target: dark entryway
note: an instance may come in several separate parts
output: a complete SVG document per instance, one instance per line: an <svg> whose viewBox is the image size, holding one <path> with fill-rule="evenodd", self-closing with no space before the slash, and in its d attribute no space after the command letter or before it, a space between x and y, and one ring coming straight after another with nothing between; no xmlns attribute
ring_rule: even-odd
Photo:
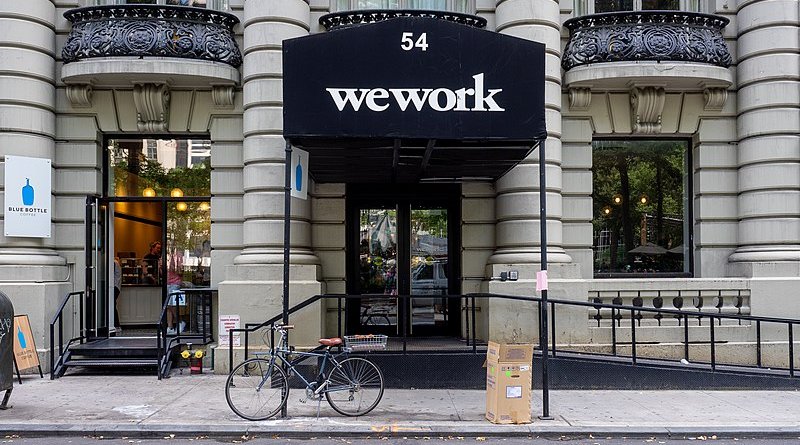
<svg viewBox="0 0 800 445"><path fill-rule="evenodd" d="M458 336L460 331L460 299L448 297L460 294L460 185L415 185L371 187L350 184L347 189L347 294L368 295L363 298L348 300L346 323L349 333L382 333L394 336Z"/></svg>

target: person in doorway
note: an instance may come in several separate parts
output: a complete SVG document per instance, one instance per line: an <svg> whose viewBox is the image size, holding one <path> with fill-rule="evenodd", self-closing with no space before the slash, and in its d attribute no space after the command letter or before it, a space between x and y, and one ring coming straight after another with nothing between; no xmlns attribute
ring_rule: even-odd
<svg viewBox="0 0 800 445"><path fill-rule="evenodd" d="M119 257L115 256L114 261L113 270L114 296L114 324L117 334L121 334L120 319L118 308L118 301L121 291L122 272Z"/></svg>
<svg viewBox="0 0 800 445"><path fill-rule="evenodd" d="M144 256L142 262L142 268L144 275L144 282L148 284L160 284L159 276L160 274L160 264L161 260L162 246L160 241L153 241L149 247L149 253Z"/></svg>
<svg viewBox="0 0 800 445"><path fill-rule="evenodd" d="M167 308L167 334L170 335L178 334L184 331L186 325L184 321L178 321L180 306L185 306L185 294L180 290L182 283L181 277L174 269L169 269L167 277L167 289L169 301ZM176 330L176 321L177 322L177 329Z"/></svg>

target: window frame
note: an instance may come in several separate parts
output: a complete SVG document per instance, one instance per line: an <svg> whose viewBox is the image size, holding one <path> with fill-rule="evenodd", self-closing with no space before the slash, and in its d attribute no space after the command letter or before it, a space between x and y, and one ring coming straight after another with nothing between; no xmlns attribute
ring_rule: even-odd
<svg viewBox="0 0 800 445"><path fill-rule="evenodd" d="M680 0L679 12L689 12L708 13L710 9L708 0ZM573 16L577 17L587 15L591 15L595 14L595 0L573 0ZM642 0L632 0L633 4L633 9L629 11L625 10L615 11L616 12L638 12L643 11L642 6ZM697 4L697 10L693 10L689 5L696 2Z"/></svg>
<svg viewBox="0 0 800 445"><path fill-rule="evenodd" d="M359 0L331 0L331 12L340 12L366 10L362 8L357 7ZM470 14L476 14L476 0L467 0L466 11L459 11L454 7L459 3L461 3L465 0L446 0L447 5L445 10L442 12L460 12ZM398 9L416 9L409 6L409 0L397 0L398 4ZM345 2L350 6L344 8L339 5Z"/></svg>
<svg viewBox="0 0 800 445"><path fill-rule="evenodd" d="M592 209L592 243L591 247L592 253L592 275L594 279L611 279L628 278L632 279L651 278L695 278L694 257L695 253L694 236L695 222L694 210L695 196L694 191L693 150L694 146L691 138L681 137L655 137L624 135L615 136L606 135L592 138L591 148L592 152L592 159L594 160L594 149L593 142L598 141L669 141L684 142L686 149L684 160L686 171L684 175L684 238L683 243L689 246L688 258L683 258L686 265L684 272L596 272L595 267L595 244L594 223L596 216ZM594 207L594 163L593 161L592 174L592 207Z"/></svg>

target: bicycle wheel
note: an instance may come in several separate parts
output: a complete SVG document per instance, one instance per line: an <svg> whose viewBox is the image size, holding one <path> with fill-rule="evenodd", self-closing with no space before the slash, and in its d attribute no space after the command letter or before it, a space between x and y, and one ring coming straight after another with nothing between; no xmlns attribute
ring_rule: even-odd
<svg viewBox="0 0 800 445"><path fill-rule="evenodd" d="M271 367L271 360L263 358L253 358L241 363L229 374L225 387L226 400L231 409L239 416L245 419L254 421L267 419L278 413L287 400L289 391L288 380L284 371L277 363Z"/></svg>
<svg viewBox="0 0 800 445"><path fill-rule="evenodd" d="M384 382L382 372L375 364L364 358L353 357L344 360L332 369L328 377L329 384L325 394L328 402L335 411L346 416L360 416L368 413L376 407L381 399L384 391Z"/></svg>

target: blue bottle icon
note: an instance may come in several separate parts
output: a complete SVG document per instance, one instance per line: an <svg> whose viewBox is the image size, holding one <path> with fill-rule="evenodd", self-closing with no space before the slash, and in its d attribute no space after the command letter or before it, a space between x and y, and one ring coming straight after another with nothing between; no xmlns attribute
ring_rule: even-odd
<svg viewBox="0 0 800 445"><path fill-rule="evenodd" d="M302 191L302 164L298 161L296 168L295 174L296 178L296 182L295 187L296 191Z"/></svg>
<svg viewBox="0 0 800 445"><path fill-rule="evenodd" d="M29 178L26 178L26 185L22 189L22 195L23 205L29 206L33 205L34 201L34 190L33 186L31 186L29 182Z"/></svg>
<svg viewBox="0 0 800 445"><path fill-rule="evenodd" d="M18 332L17 334L19 342L21 348L24 349L27 347L27 343L25 337L25 336L22 332L19 326L18 327Z"/></svg>

